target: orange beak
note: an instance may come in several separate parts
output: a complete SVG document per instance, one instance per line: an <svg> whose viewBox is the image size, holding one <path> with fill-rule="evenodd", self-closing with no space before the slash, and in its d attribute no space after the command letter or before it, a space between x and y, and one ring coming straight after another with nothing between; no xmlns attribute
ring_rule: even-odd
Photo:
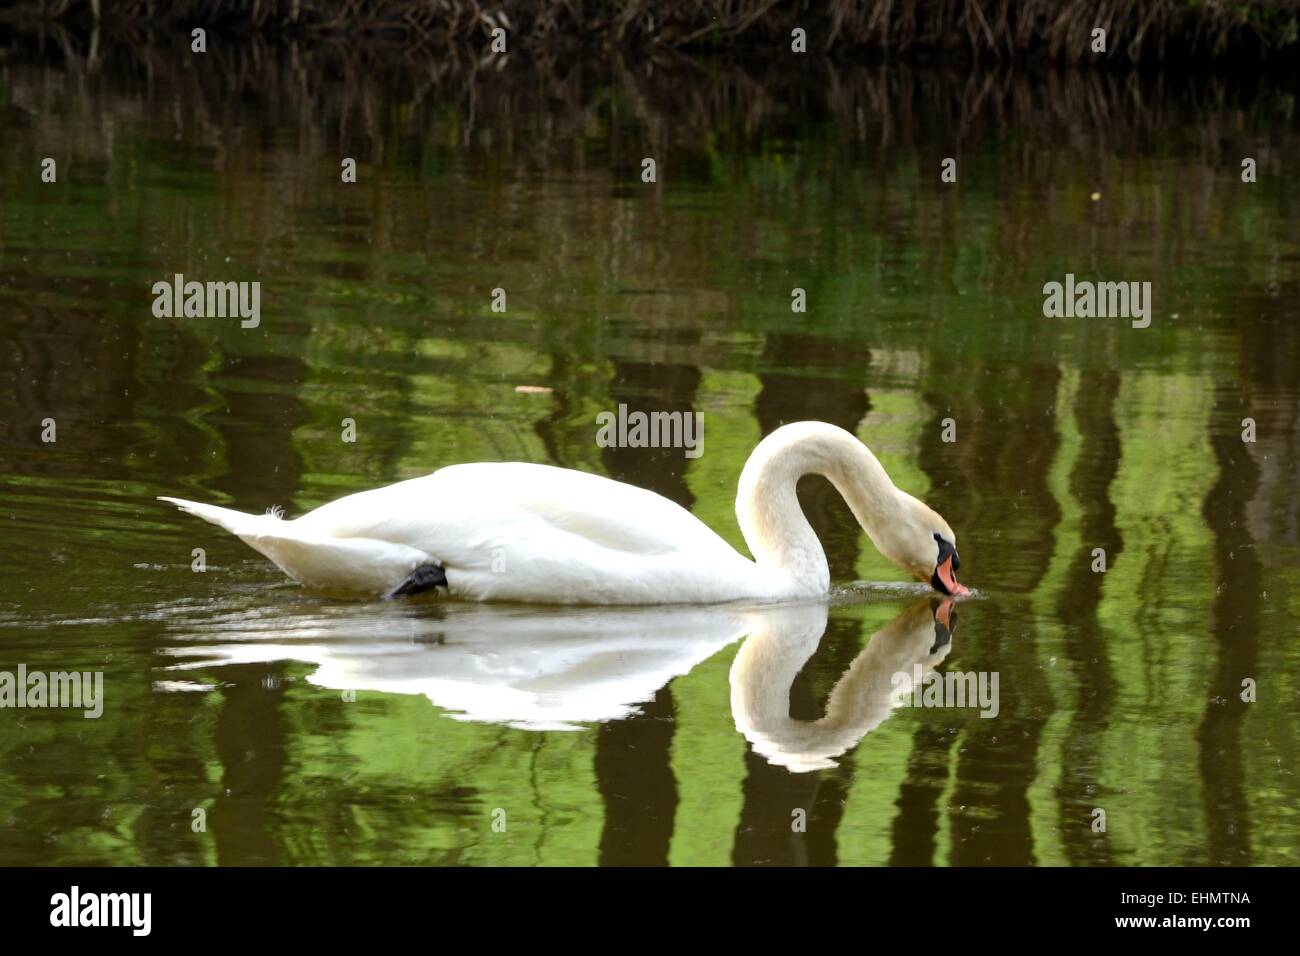
<svg viewBox="0 0 1300 956"><path fill-rule="evenodd" d="M948 595L956 597L970 594L970 590L957 582L952 565L953 558L951 554L937 566L931 583L939 590Z"/></svg>
<svg viewBox="0 0 1300 956"><path fill-rule="evenodd" d="M953 630L951 618L953 613L953 601L945 599L940 604L934 611L934 619L949 631Z"/></svg>

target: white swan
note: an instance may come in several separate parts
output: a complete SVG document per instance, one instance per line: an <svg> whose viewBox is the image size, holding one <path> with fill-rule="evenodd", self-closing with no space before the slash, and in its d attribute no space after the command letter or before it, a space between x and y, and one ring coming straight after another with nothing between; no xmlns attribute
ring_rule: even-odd
<svg viewBox="0 0 1300 956"><path fill-rule="evenodd" d="M829 569L821 545L799 506L795 485L804 474L822 474L837 488L878 550L893 563L947 595L970 593L953 576L959 566L954 533L939 514L895 486L873 454L849 432L822 422L801 422L780 427L760 442L742 470L735 507L741 531L756 560L748 560L686 510L658 494L600 476L544 465L517 463L477 463L445 467L429 475L341 498L290 521L274 515L253 515L170 497L160 498L233 533L306 587L392 597L440 587L463 600L579 604L666 604L816 598L829 593Z"/></svg>

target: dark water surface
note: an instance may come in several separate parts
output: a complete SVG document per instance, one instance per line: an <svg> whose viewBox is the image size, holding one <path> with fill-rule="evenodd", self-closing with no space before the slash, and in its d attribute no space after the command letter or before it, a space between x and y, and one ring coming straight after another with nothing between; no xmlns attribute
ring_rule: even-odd
<svg viewBox="0 0 1300 956"><path fill-rule="evenodd" d="M1085 74L1026 77L839 67L591 66L444 64L263 48L192 63L180 54L116 50L98 71L78 59L0 65L0 670L102 670L105 712L0 709L0 862L27 864L1300 864L1300 782L1296 779L1300 600L1300 208L1296 89L1256 82ZM937 507L960 534L963 579L981 593L961 606L951 643L937 647L930 601L912 586L852 589L831 607L598 611L341 602L307 594L235 539L153 500L160 493L293 516L333 498L467 460L530 460L606 474L668 495L743 549L732 510L737 478L754 443L782 423L809 418L840 424L870 444L900 486ZM800 493L839 584L904 580L871 546L828 483L806 478ZM1041 287L1065 276L1153 283L1153 322L1043 318ZM260 280L262 321L154 318L150 286L178 272L199 280ZM704 412L704 451L598 448L595 416L618 406ZM999 675L999 710L887 707L889 674L914 667ZM338 182L342 157L359 159L359 183ZM945 156L959 159L959 183L939 183ZM58 184L39 182L45 156L58 159ZM659 182L641 183L642 158L657 159ZM1240 182L1245 156L1259 161L1259 182ZM808 312L791 312L791 288L807 290ZM493 288L507 290L507 313L491 312Z"/></svg>

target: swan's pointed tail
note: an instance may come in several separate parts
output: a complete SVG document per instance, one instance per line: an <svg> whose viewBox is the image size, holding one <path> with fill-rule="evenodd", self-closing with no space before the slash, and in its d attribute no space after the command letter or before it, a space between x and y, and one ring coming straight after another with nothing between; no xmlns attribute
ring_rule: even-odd
<svg viewBox="0 0 1300 956"><path fill-rule="evenodd" d="M170 503L178 507L181 511L201 518L238 536L255 533L266 526L268 520L278 520L266 515L252 515L221 507L167 496L159 496L158 500Z"/></svg>
<svg viewBox="0 0 1300 956"><path fill-rule="evenodd" d="M166 496L159 496L159 500L173 504L183 511L225 529L274 562L292 577L298 577L294 569L284 563L271 544L283 537L297 537L289 523L272 514L255 515L239 512L232 509Z"/></svg>

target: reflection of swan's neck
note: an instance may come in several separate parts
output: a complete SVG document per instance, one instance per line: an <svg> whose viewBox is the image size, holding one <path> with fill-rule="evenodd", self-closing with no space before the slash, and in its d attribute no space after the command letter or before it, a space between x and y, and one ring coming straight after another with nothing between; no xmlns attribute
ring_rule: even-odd
<svg viewBox="0 0 1300 956"><path fill-rule="evenodd" d="M798 480L809 473L825 476L843 497L878 550L888 556L896 550L890 547L891 528L898 522L903 504L900 494L874 455L848 431L819 422L803 422L783 427L765 438L754 450L741 473L735 510L744 538L759 565L783 569L803 578L816 578L823 592L829 587L829 572L822 547L799 505L796 490Z"/></svg>
<svg viewBox="0 0 1300 956"><path fill-rule="evenodd" d="M894 679L896 674L911 675L916 664L927 674L946 654L949 646L935 647L934 618L928 600L918 601L873 635L830 692L824 717L814 721L797 721L788 716L791 685L818 645L826 624L826 607L793 608L757 616L752 632L736 655L730 674L732 709L737 728L764 758L798 772L835 766L833 758L847 750L889 716L900 691Z"/></svg>

